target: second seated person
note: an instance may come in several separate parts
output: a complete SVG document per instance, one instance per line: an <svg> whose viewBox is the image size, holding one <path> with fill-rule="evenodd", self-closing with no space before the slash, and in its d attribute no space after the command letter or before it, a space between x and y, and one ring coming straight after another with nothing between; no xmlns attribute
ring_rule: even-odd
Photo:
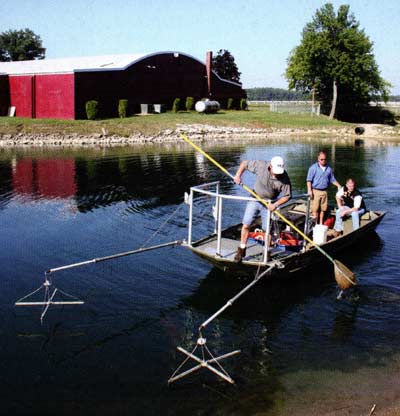
<svg viewBox="0 0 400 416"><path fill-rule="evenodd" d="M340 188L336 195L336 199L338 204L338 208L336 211L336 219L334 229L334 237L337 237L343 233L343 220L348 216L352 216L353 230L357 230L360 226L360 218L366 211L366 207L364 199L360 191L356 187L354 179L348 178L344 187Z"/></svg>

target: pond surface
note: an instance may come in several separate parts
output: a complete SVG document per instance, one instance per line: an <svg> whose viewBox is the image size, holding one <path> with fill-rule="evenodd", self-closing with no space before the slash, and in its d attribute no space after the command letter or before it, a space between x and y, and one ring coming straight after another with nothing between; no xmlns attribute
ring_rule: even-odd
<svg viewBox="0 0 400 416"><path fill-rule="evenodd" d="M240 348L242 353L224 361L224 366L237 384L231 386L204 369L168 386L167 380L185 357L175 349L178 345L192 351L197 339L197 327L249 282L222 273L181 247L168 248L58 272L52 275L53 287L85 301L84 305L51 307L40 323L41 307L15 307L13 302L41 287L46 269L187 237L187 208L183 203L183 195L192 185L219 180L225 193L243 193L201 156L184 146L95 150L3 150L0 154L0 342L1 364L0 414L243 415L278 415L367 414L375 402L382 406L393 400L400 366L400 299L399 244L400 186L399 177L400 147L334 145L324 144L338 180L343 184L347 176L354 177L366 200L368 208L389 211L376 233L339 258L359 276L360 286L340 300L336 299L338 292L330 267L303 273L286 282L267 281L257 285L209 326L205 332L208 346L215 356ZM268 159L277 154L283 156L296 194L306 192L305 179L308 167L315 159L320 143L304 141L292 143L254 143L204 147L210 154L234 174L242 159ZM195 238L210 232L211 207L199 201ZM243 207L226 205L225 224L241 221ZM39 301L43 299L43 290L28 299ZM250 186L254 178L246 172L244 179Z"/></svg>

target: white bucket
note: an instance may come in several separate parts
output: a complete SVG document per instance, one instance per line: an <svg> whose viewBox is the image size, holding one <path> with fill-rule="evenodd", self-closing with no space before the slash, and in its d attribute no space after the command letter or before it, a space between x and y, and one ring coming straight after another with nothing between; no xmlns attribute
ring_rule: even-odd
<svg viewBox="0 0 400 416"><path fill-rule="evenodd" d="M326 225L322 225L318 224L314 226L313 231L313 242L319 245L326 243L327 239L327 234L328 228Z"/></svg>

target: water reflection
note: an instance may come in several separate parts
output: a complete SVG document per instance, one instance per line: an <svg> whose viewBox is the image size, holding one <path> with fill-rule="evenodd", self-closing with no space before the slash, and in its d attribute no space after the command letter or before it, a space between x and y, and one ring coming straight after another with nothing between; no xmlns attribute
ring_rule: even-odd
<svg viewBox="0 0 400 416"><path fill-rule="evenodd" d="M143 148L99 151L20 151L0 152L0 198L1 242L0 259L2 288L0 295L3 371L3 412L54 414L62 400L64 412L80 409L86 414L123 409L122 414L163 414L283 414L289 395L296 405L319 389L320 382L338 374L337 387L344 373L367 367L369 380L374 364L388 367L387 357L398 350L400 321L399 254L397 214L399 148L357 148L329 143L329 157L340 180L352 173L368 197L368 207L391 211L374 234L339 258L360 277L360 287L339 301L330 266L301 274L286 282L263 281L256 285L204 331L209 347L217 354L239 348L244 352L226 363L227 369L238 384L232 387L204 371L169 388L165 383L183 357L175 351L178 344L190 348L196 340L198 326L246 285L249 280L237 280L211 267L183 248L147 253L117 261L63 272L55 277L57 286L84 299L87 303L81 308L53 308L40 328L38 310L14 310L13 302L40 284L47 267L71 263L139 247L175 209L190 186L207 181L221 180L225 193L242 192L203 158L184 147L164 150ZM257 158L266 159L274 154L283 154L296 192L304 192L307 168L315 159L319 143L281 143L210 146L207 151L234 173L241 159ZM187 211L183 205L179 216L170 222L159 237L169 241L186 236ZM59 208L69 204L78 207L77 215L61 217ZM241 210L226 204L228 215L240 222ZM347 390L358 396L364 395L356 382ZM340 402L341 392L334 387L325 390Z"/></svg>
<svg viewBox="0 0 400 416"><path fill-rule="evenodd" d="M41 198L48 199L59 198L63 199L75 196L77 191L77 187L75 181L75 163L74 159L66 159L36 160L28 158L29 159L12 160L12 187L15 194L26 196L30 198Z"/></svg>
<svg viewBox="0 0 400 416"><path fill-rule="evenodd" d="M81 157L64 159L22 158L15 157L0 164L0 188L1 192L0 204L4 206L10 201L10 192L19 201L61 199L74 198L78 211L85 212L120 202L126 202L134 213L164 205L175 204L182 200L184 192L194 185L217 178L222 181L223 190L228 191L234 186L211 167L204 158L192 152L176 152L171 154L151 153L141 153L131 156L86 159ZM229 166L241 156L238 149L220 157L221 163Z"/></svg>
<svg viewBox="0 0 400 416"><path fill-rule="evenodd" d="M40 199L44 200L73 198L79 211L84 212L122 202L129 203L133 212L140 211L163 205L173 204L182 199L183 193L193 185L217 179L221 180L224 191L232 189L230 181L219 172L200 154L177 149L170 152L154 152L144 151L133 155L106 153L104 157L78 156L48 158L27 156L20 154L0 162L0 206L6 205L10 198L10 193L22 200ZM377 160L366 148L331 144L328 152L331 164L339 181L343 182L349 176L354 177L359 188L371 187L372 183L370 177ZM308 147L301 144L295 144L284 151L294 190L299 193L304 192L307 169L315 160L319 146L315 144ZM209 152L224 166L234 171L243 156L243 146L228 149L210 148ZM272 154L255 153L244 157L267 158ZM380 157L384 156L387 148L381 147L376 150Z"/></svg>
<svg viewBox="0 0 400 416"><path fill-rule="evenodd" d="M325 149L328 155L328 162L333 168L339 183L344 184L345 180L350 177L355 179L358 188L366 188L372 186L375 178L375 169L381 169L379 161L383 159L387 153L387 147L377 147L372 154L370 148L333 144L325 145L312 144L307 146L293 144L287 151L288 168L294 189L306 189L306 178L308 167L316 161L318 150ZM333 194L336 188L330 190Z"/></svg>
<svg viewBox="0 0 400 416"><path fill-rule="evenodd" d="M348 305L338 310L333 320L331 336L336 342L343 343L347 340L351 338L354 332L357 317L358 301L346 308Z"/></svg>
<svg viewBox="0 0 400 416"><path fill-rule="evenodd" d="M10 162L2 163L0 161L0 210L7 206L9 201L12 196L13 190L12 182L10 179L12 176L12 165Z"/></svg>

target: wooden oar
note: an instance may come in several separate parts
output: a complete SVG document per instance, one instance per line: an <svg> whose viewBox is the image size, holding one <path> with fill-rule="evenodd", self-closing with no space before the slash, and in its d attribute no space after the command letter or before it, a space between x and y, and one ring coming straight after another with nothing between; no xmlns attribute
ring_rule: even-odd
<svg viewBox="0 0 400 416"><path fill-rule="evenodd" d="M278 211L274 211L275 214L318 250L322 254L334 264L334 272L336 281L339 287L344 290L349 288L349 287L357 285L356 277L352 271L339 261L334 259L325 251L291 222ZM234 181L234 176L231 174L220 164L207 153L193 142L184 134L180 134L180 137L187 143L203 155ZM268 202L262 198L250 188L244 184L240 185L251 195L268 208Z"/></svg>

